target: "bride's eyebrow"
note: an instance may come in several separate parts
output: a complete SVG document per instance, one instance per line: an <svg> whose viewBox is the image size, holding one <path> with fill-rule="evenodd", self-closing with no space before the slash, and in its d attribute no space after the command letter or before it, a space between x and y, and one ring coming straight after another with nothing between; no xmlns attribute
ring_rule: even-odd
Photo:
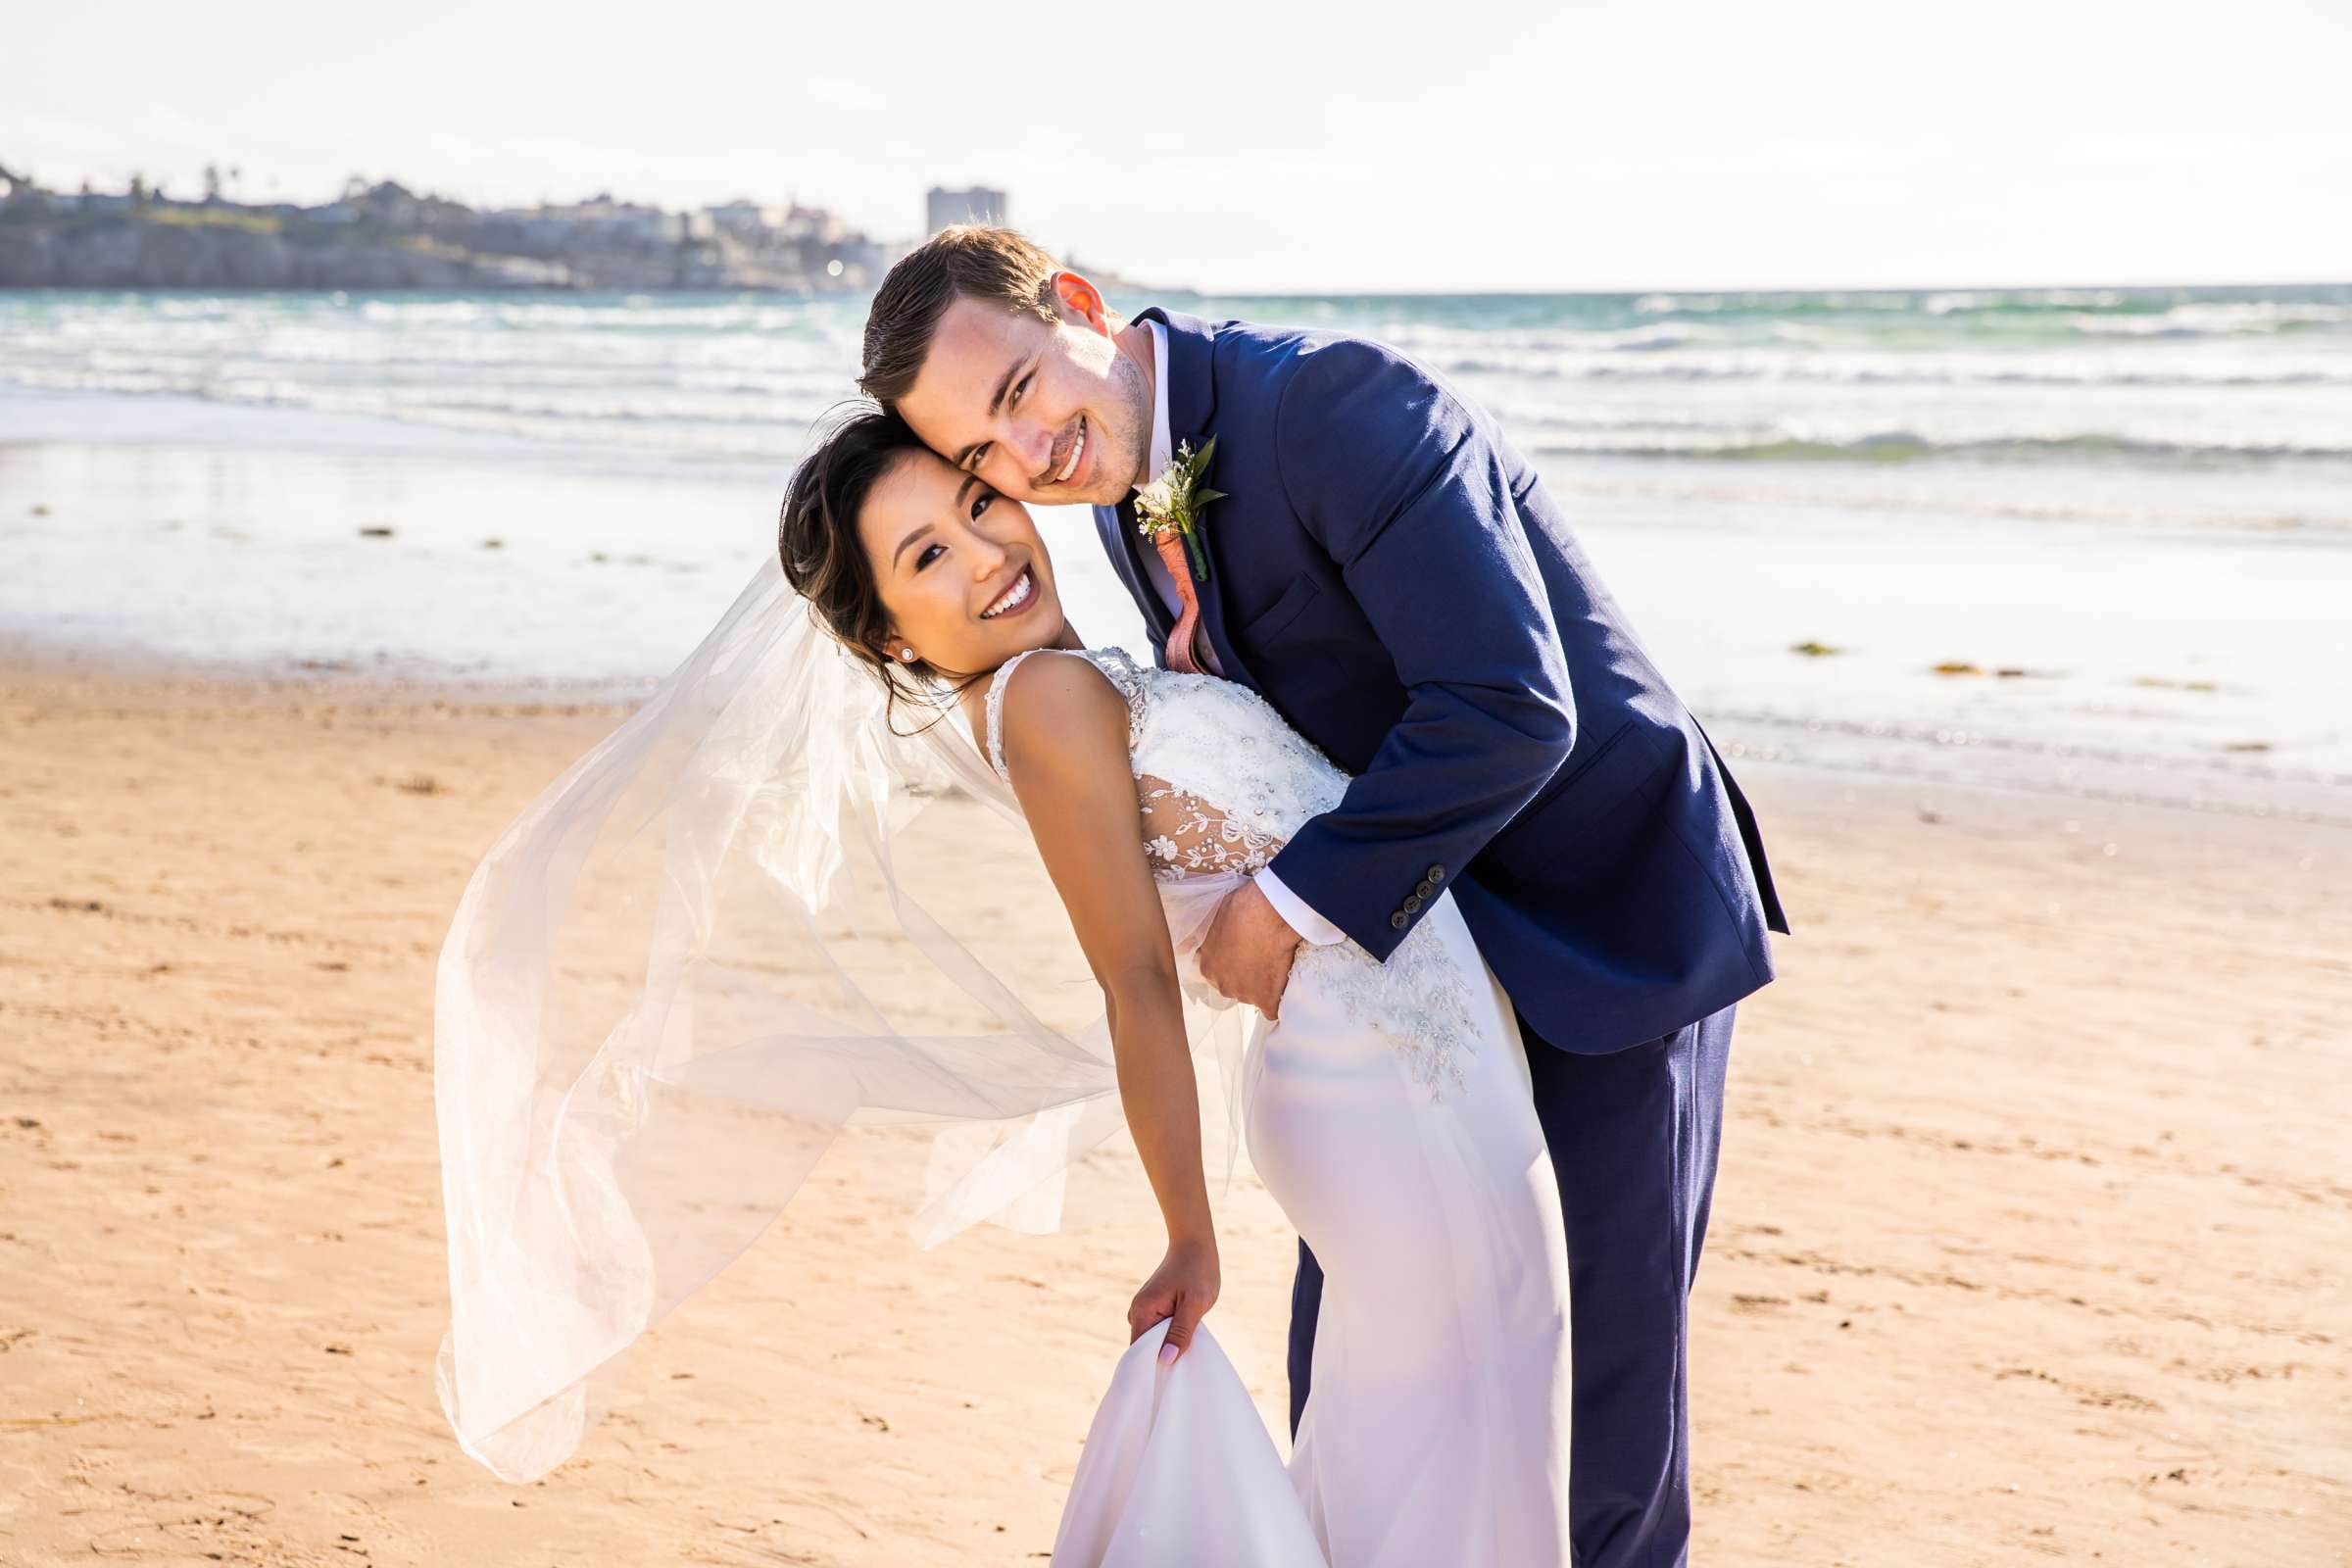
<svg viewBox="0 0 2352 1568"><path fill-rule="evenodd" d="M927 522L916 527L904 537L894 552L892 559L892 564L894 568L906 548L922 536L932 531L934 524Z"/></svg>

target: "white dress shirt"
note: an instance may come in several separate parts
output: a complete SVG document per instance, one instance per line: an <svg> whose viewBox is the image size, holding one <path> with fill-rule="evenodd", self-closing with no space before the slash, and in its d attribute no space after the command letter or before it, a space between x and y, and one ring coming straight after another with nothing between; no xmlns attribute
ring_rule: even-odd
<svg viewBox="0 0 2352 1568"><path fill-rule="evenodd" d="M1146 482L1157 478L1173 459L1173 443L1168 411L1168 359L1166 331L1160 322L1146 321L1152 335L1154 394L1152 429L1145 473ZM1303 939L1320 947L1342 941L1346 934L1298 897L1267 867L1256 872L1254 880L1278 913ZM1182 603L1172 576L1155 549L1137 550L1152 589L1171 615L1181 614ZM1207 638L1201 637L1197 644L1205 668L1221 676L1223 672Z"/></svg>

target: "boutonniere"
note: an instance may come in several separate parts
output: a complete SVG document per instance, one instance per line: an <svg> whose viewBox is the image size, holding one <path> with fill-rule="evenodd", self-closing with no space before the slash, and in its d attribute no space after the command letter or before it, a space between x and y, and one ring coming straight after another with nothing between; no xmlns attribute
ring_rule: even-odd
<svg viewBox="0 0 2352 1568"><path fill-rule="evenodd" d="M1135 498L1139 532L1156 544L1173 536L1181 540L1196 580L1206 582L1210 573L1204 543L1204 513L1207 505L1226 496L1206 486L1206 475L1217 442L1213 436L1197 454L1188 442L1181 443L1161 475L1139 489Z"/></svg>

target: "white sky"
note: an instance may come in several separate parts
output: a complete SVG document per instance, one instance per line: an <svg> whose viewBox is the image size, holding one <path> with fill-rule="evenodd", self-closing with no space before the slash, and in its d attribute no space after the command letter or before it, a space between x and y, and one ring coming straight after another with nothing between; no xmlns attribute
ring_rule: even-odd
<svg viewBox="0 0 2352 1568"><path fill-rule="evenodd" d="M411 2L362 7L253 0L216 9L151 0L29 0L9 22L0 160L54 184L118 187L136 170L193 196L205 162L243 167L245 198L325 199L355 171L484 204L574 199L601 189L672 207L743 196L827 205L882 238L918 231L927 185L983 182L1010 190L1013 221L1051 248L1153 283L1290 290L1577 289L2352 279L2352 5L2342 0L2230 0L2225 3L1854 0L1314 7L1193 0L1075 22L1051 8L846 0L841 5Z"/></svg>

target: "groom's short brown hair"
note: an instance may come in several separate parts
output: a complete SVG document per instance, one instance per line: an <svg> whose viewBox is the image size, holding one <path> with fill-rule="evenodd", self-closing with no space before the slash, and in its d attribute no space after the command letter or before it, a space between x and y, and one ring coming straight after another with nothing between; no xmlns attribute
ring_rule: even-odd
<svg viewBox="0 0 2352 1568"><path fill-rule="evenodd" d="M947 227L893 266L871 304L863 334L860 390L886 407L894 406L912 386L924 363L940 318L957 298L998 305L1014 314L1032 314L1049 322L1056 320L1051 280L1058 267L1052 257L1014 229L975 224Z"/></svg>

